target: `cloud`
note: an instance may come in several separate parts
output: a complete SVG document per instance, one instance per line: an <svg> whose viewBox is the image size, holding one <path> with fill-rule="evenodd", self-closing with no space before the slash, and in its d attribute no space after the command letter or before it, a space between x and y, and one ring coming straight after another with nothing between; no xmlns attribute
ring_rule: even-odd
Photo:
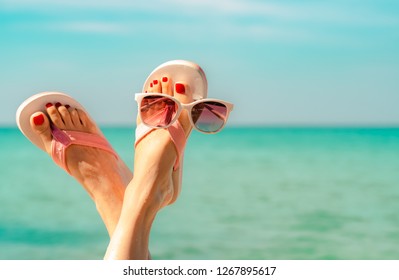
<svg viewBox="0 0 399 280"><path fill-rule="evenodd" d="M106 34L125 34L129 32L129 28L125 25L120 23L100 21L74 21L72 22L61 22L49 25L45 25L47 29L57 31L63 31L76 33Z"/></svg>
<svg viewBox="0 0 399 280"><path fill-rule="evenodd" d="M147 2L139 1L117 0L105 1L87 0L83 1L75 0L59 0L55 1L49 0L2 0L3 9L13 10L17 9L28 10L44 10L48 9L61 8L66 9L71 8L75 9L78 8L83 9L106 10L119 10L141 8L149 8L150 4Z"/></svg>
<svg viewBox="0 0 399 280"><path fill-rule="evenodd" d="M206 11L211 14L234 15L261 15L280 16L284 16L291 12L289 8L288 10L288 6L279 5L268 3L252 1L232 0L221 0L217 1L211 0L193 0L189 1L179 0L171 0L170 2L177 6L184 7L186 12L194 12L198 11L202 12Z"/></svg>
<svg viewBox="0 0 399 280"><path fill-rule="evenodd" d="M201 13L206 12L208 15L250 17L263 17L264 19L300 23L326 23L339 24L385 26L399 25L399 20L396 14L385 11L378 10L375 6L364 4L360 5L351 3L350 1L342 2L310 2L306 1L286 3L284 1L274 2L267 2L240 0L221 0L217 1L211 0L193 0L189 1L181 0L171 0L171 3L183 8L185 12L192 13Z"/></svg>
<svg viewBox="0 0 399 280"><path fill-rule="evenodd" d="M29 10L45 12L55 9L60 13L67 12L71 9L80 9L90 13L99 11L114 12L143 12L150 15L152 14L189 15L196 15L200 17L221 17L225 18L234 17L261 17L273 20L284 21L293 21L297 23L325 23L371 25L399 25L399 20L395 13L390 10L382 10L376 9L376 4L370 3L364 3L360 5L352 1L319 2L309 1L294 2L290 1L268 1L268 2L253 0L220 0L216 1L212 0L160 0L146 1L112 0L107 1L89 0L82 1L78 0L2 0L2 8L6 10Z"/></svg>
<svg viewBox="0 0 399 280"><path fill-rule="evenodd" d="M345 41L354 43L365 34L370 27L377 28L397 28L399 24L399 19L386 12L377 9L369 3L359 6L350 1L342 2L324 2L304 1L300 3L283 1L275 2L265 2L253 0L189 0L179 0L131 1L125 0L103 1L88 0L84 1L74 0L2 0L7 10L29 10L45 16L46 21L32 22L27 21L14 23L20 28L47 30L61 32L128 36L145 32L168 32L173 29L173 34L183 33L194 39L199 34L209 37L247 39L265 41L332 44ZM82 13L75 13L76 9L85 11ZM56 10L57 17L54 16Z"/></svg>

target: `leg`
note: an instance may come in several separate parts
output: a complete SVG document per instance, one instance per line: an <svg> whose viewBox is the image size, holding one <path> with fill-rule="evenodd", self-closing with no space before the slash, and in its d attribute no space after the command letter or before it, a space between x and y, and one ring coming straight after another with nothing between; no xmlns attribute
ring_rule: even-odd
<svg viewBox="0 0 399 280"><path fill-rule="evenodd" d="M157 129L148 134L136 147L135 158L134 178L126 188L124 200L120 219L108 247L105 259L149 259L148 249L150 232L152 224L158 211L165 206L172 203L176 200L181 188L182 166L175 170L173 168L177 155L176 149L170 137L169 132L165 129ZM165 77L160 77L146 90L149 92L161 92L165 94L174 95L177 99L183 103L189 103L193 99L188 87L181 83L175 85L172 80ZM187 138L192 129L186 111L183 111L179 119Z"/></svg>

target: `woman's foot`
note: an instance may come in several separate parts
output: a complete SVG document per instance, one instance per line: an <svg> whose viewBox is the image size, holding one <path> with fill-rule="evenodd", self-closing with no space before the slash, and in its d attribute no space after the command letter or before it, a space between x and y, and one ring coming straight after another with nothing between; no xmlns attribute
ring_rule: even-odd
<svg viewBox="0 0 399 280"><path fill-rule="evenodd" d="M96 204L98 211L103 220L110 235L113 233L119 218L122 205L125 188L132 178L132 173L122 160L111 153L102 149L86 146L73 144L66 148L65 154L67 171L82 185ZM81 132L89 133L103 137L101 131L90 118L85 111L71 107L67 104L62 104L58 103L54 104L48 103L45 108L47 115L40 111L31 115L30 122L33 131L39 135L43 143L48 154L52 156L52 144L53 136L51 126L55 127L61 130Z"/></svg>
<svg viewBox="0 0 399 280"><path fill-rule="evenodd" d="M134 178L125 191L125 196L121 215L120 219L105 256L106 259L148 259L149 234L154 219L158 211L162 208L172 203L177 199L181 188L182 166L182 162L175 171L174 167L178 154L170 135L168 129L155 129L144 137L136 146L134 165ZM185 84L184 81L174 81L169 77L159 77L151 83L147 91L166 94L173 96L182 103L189 103L193 101L193 97L190 91L190 85ZM184 109L178 119L187 138L190 134L192 127L188 117L187 113ZM141 122L138 117L138 124Z"/></svg>
<svg viewBox="0 0 399 280"><path fill-rule="evenodd" d="M164 197L160 196L162 200L161 207L166 206L175 202L181 190L182 174L182 161L175 170L173 168L178 156L175 145L171 140L170 135L167 129L156 129L142 139L136 147L135 160L135 167L142 168L147 166L141 164L137 165L136 162L141 162L149 159L151 154L156 158L151 161L152 164L162 164L158 167L163 171L166 172L167 182L164 186L164 191L162 192ZM194 101L188 85L181 82L172 81L171 78L165 76L153 81L150 85L147 90L148 93L160 93L169 95L174 97L182 103L189 103ZM192 127L186 110L183 110L178 120L184 131L186 139L192 131ZM160 153L163 155L162 162L159 162L159 157ZM137 119L137 124L141 123L139 116Z"/></svg>

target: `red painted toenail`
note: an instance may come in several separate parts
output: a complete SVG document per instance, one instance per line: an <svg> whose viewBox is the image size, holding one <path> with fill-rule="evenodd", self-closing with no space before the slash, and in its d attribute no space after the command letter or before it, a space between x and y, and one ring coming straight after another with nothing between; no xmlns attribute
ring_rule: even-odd
<svg viewBox="0 0 399 280"><path fill-rule="evenodd" d="M150 87L153 87L153 85L154 84L150 83Z"/></svg>
<svg viewBox="0 0 399 280"><path fill-rule="evenodd" d="M40 115L38 115L34 117L33 116L33 120L34 124L38 126L38 125L42 125L44 122L44 117L41 113Z"/></svg>
<svg viewBox="0 0 399 280"><path fill-rule="evenodd" d="M182 94L186 93L185 92L185 88L184 84L178 83L175 84L175 89L177 93Z"/></svg>
<svg viewBox="0 0 399 280"><path fill-rule="evenodd" d="M168 80L168 78L167 77L163 77L162 80L162 82L167 82Z"/></svg>
<svg viewBox="0 0 399 280"><path fill-rule="evenodd" d="M51 103L47 103L46 106L46 108L48 108L54 105Z"/></svg>
<svg viewBox="0 0 399 280"><path fill-rule="evenodd" d="M70 107L70 105L65 105L65 106L68 110Z"/></svg>
<svg viewBox="0 0 399 280"><path fill-rule="evenodd" d="M153 83L155 85L159 84L158 83L158 80L154 80Z"/></svg>
<svg viewBox="0 0 399 280"><path fill-rule="evenodd" d="M60 107L62 104L58 102L55 104L56 109L57 108Z"/></svg>

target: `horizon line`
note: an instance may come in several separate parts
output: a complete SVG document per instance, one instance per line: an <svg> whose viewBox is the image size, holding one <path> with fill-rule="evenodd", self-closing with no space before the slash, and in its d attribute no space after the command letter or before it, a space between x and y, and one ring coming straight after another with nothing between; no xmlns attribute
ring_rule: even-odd
<svg viewBox="0 0 399 280"><path fill-rule="evenodd" d="M253 123L237 123L235 124L229 124L225 126L225 129L234 128L399 128L399 123L343 123L269 123L265 124ZM136 125L124 124L122 123L116 124L96 123L101 128L122 128L120 129L136 128ZM18 129L18 126L15 124L0 124L0 129Z"/></svg>

